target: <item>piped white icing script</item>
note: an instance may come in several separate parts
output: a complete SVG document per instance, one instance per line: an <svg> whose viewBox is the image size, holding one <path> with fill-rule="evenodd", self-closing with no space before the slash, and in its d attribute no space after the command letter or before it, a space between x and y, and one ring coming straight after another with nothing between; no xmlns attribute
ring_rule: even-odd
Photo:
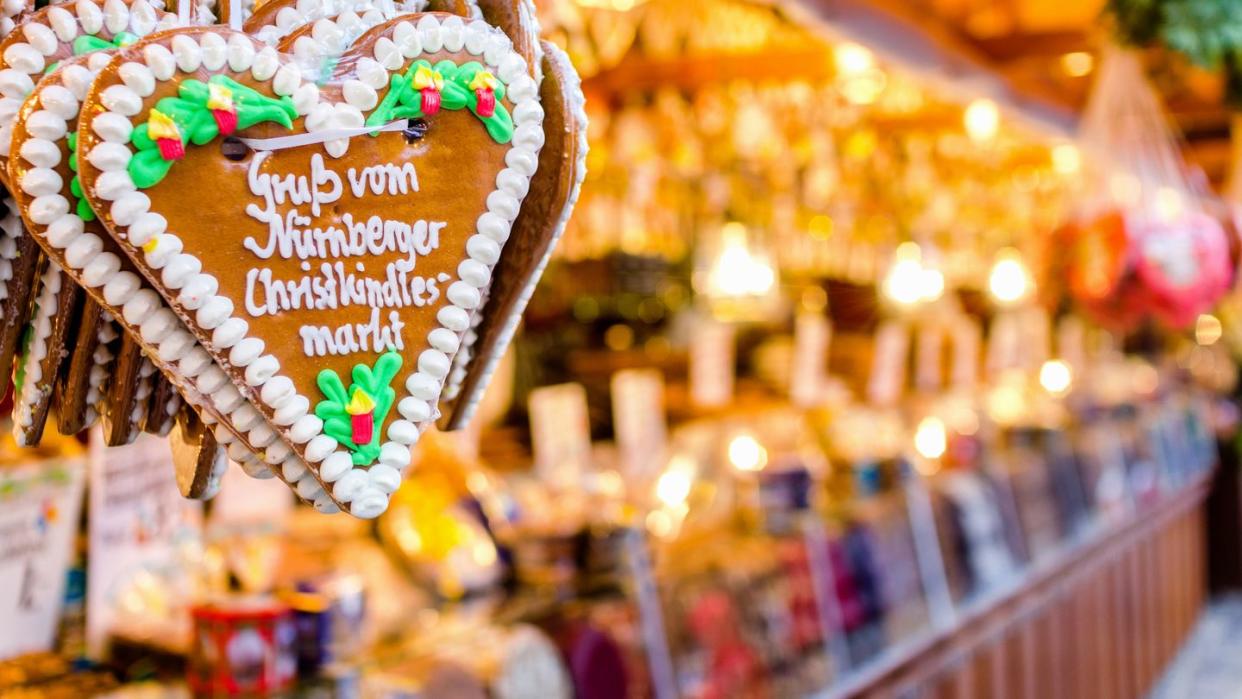
<svg viewBox="0 0 1242 699"><path fill-rule="evenodd" d="M279 259L300 261L301 275L283 279L262 262L247 271L244 304L249 316L277 315L287 311L328 311L355 306L371 309L366 322L337 325L301 325L299 331L305 356L345 355L405 348L398 308L427 306L439 300L451 278L449 274L417 275L418 259L438 250L446 221L429 219L394 220L375 215L357 219L349 212L327 226L314 225L323 212L343 200L377 197L408 197L419 193L418 173L413 163L381 163L339 172L327 167L321 153L310 156L309 175L271 173L265 166L273 153L259 150L250 161L247 177L248 190L260 201L247 204L246 214L267 226L267 237L245 236L241 245L260 260ZM367 259L380 255L397 256L381 268L367 269Z"/></svg>

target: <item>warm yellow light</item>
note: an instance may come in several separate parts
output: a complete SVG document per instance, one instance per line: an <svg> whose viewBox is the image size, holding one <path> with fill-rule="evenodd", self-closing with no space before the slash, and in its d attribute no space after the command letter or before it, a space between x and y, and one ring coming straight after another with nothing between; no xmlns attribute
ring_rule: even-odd
<svg viewBox="0 0 1242 699"><path fill-rule="evenodd" d="M1214 344L1222 337L1223 329L1221 322L1216 316L1209 314L1202 314L1197 317L1195 328L1195 339L1198 344L1204 346L1209 346Z"/></svg>
<svg viewBox="0 0 1242 699"><path fill-rule="evenodd" d="M750 435L743 434L733 438L728 446L728 459L735 469L746 472L755 472L763 469L767 461L767 453L763 446Z"/></svg>
<svg viewBox="0 0 1242 699"><path fill-rule="evenodd" d="M1060 395L1068 391L1072 382L1072 370L1066 362L1059 360L1050 360L1043 363L1040 370L1039 379L1041 386L1051 394Z"/></svg>
<svg viewBox="0 0 1242 699"><path fill-rule="evenodd" d="M941 297L945 288L945 281L943 273L936 269L930 268L922 268L919 278L919 292L920 300L926 302L935 301Z"/></svg>
<svg viewBox="0 0 1242 699"><path fill-rule="evenodd" d="M673 507L683 504L688 497L693 483L694 473L694 465L682 456L673 460L663 474L658 478L655 488L655 494L658 500L666 506Z"/></svg>
<svg viewBox="0 0 1242 699"><path fill-rule="evenodd" d="M746 229L741 223L729 222L722 228L720 253L712 262L707 278L707 294L717 297L727 297L766 296L774 288L776 281L776 272L766 257L754 254L749 248Z"/></svg>
<svg viewBox="0 0 1242 699"><path fill-rule="evenodd" d="M933 416L928 416L919 423L914 438L914 445L917 452L926 459L938 459L944 455L947 447L947 433L945 424L940 418Z"/></svg>
<svg viewBox="0 0 1242 699"><path fill-rule="evenodd" d="M1066 74L1072 77L1083 77L1091 73L1094 68L1095 62L1094 56L1089 53L1080 51L1063 54L1060 59L1062 68Z"/></svg>
<svg viewBox="0 0 1242 699"><path fill-rule="evenodd" d="M1062 175L1072 175L1077 173L1081 167L1081 155L1079 150L1074 144L1064 143L1053 147L1051 151L1051 157L1053 166L1056 172Z"/></svg>
<svg viewBox="0 0 1242 699"><path fill-rule="evenodd" d="M1128 173L1115 173L1109 179L1110 192L1117 203L1126 208L1132 208L1139 205L1142 194L1142 182L1136 177Z"/></svg>
<svg viewBox="0 0 1242 699"><path fill-rule="evenodd" d="M1158 215L1165 221L1171 221L1176 219L1181 215L1184 205L1184 200L1182 194L1172 187L1163 186L1156 190L1155 201L1155 208Z"/></svg>
<svg viewBox="0 0 1242 699"><path fill-rule="evenodd" d="M999 129L1000 117L999 109L996 103L989 99L979 98L972 101L967 107L964 113L964 126L968 135L975 141L986 141L994 138Z"/></svg>
<svg viewBox="0 0 1242 699"><path fill-rule="evenodd" d="M883 284L883 289L886 296L898 305L907 306L916 304L922 299L923 289L923 268L917 260L905 259L900 259L892 265Z"/></svg>
<svg viewBox="0 0 1242 699"><path fill-rule="evenodd" d="M1011 304L1021 300L1031 293L1033 284L1028 271L1016 250L1006 249L1001 252L989 275L988 287L991 294L995 300L1003 304Z"/></svg>
<svg viewBox="0 0 1242 699"><path fill-rule="evenodd" d="M873 53L866 48L858 44L850 42L844 42L834 47L834 61L838 72L844 76L854 76L871 70L875 65Z"/></svg>

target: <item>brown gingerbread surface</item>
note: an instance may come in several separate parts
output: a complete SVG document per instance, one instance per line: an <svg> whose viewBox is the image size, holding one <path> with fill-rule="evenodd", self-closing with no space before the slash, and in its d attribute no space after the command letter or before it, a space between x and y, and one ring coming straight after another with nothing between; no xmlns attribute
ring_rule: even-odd
<svg viewBox="0 0 1242 699"><path fill-rule="evenodd" d="M105 319L99 305L84 293L76 334L70 346L65 368L58 378L54 393L54 409L57 419L57 428L62 434L73 435L92 425L97 408L90 403L90 378L92 370L98 362L96 354L100 347L100 332L102 324L113 322Z"/></svg>

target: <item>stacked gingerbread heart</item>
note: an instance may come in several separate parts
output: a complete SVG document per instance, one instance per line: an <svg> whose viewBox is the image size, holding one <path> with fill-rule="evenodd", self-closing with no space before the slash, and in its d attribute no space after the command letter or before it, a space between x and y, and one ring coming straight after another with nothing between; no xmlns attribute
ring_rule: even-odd
<svg viewBox="0 0 1242 699"><path fill-rule="evenodd" d="M16 15L16 26L0 45L0 155L10 214L0 225L0 373L13 366L15 430L21 443L36 443L52 413L61 432L72 433L101 421L110 444L126 443L141 431L170 435L181 489L189 497L211 497L230 458L255 477L278 477L319 510L373 518L385 510L422 432L438 420L451 429L467 421L573 208L584 171L586 123L578 78L563 53L540 40L530 0L450 1L397 5L388 0L271 0L251 12L237 3L221 8L226 24L215 24L209 4L165 9L141 0L80 0Z"/></svg>

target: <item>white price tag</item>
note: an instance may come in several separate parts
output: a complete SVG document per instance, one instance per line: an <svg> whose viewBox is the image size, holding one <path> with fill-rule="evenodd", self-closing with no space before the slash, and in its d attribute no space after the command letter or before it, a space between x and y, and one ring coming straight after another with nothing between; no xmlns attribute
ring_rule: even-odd
<svg viewBox="0 0 1242 699"><path fill-rule="evenodd" d="M955 389L971 390L977 385L982 339L982 330L975 318L963 317L954 323L952 330L952 361L950 375L951 384Z"/></svg>
<svg viewBox="0 0 1242 699"><path fill-rule="evenodd" d="M655 369L630 369L617 372L611 382L613 417L617 444L626 476L641 482L654 477L663 466L667 439L666 417L664 407L664 385L661 373Z"/></svg>
<svg viewBox="0 0 1242 699"><path fill-rule="evenodd" d="M918 390L924 392L936 392L943 386L942 372L943 352L946 330L944 326L937 322L932 322L921 327L918 331L915 352L915 385Z"/></svg>
<svg viewBox="0 0 1242 699"><path fill-rule="evenodd" d="M826 379L826 367L828 360L831 337L831 326L829 321L823 314L816 312L804 312L797 315L795 323L795 345L790 377L790 396L794 404L803 407L813 407L821 400Z"/></svg>
<svg viewBox="0 0 1242 699"><path fill-rule="evenodd" d="M81 504L85 467L82 459L51 459L0 469L0 620L0 660L24 653L52 650L64 600L67 569L71 559Z"/></svg>
<svg viewBox="0 0 1242 699"><path fill-rule="evenodd" d="M1080 376L1085 372L1087 364L1086 337L1086 328L1082 319L1074 315L1067 315L1059 321L1057 329L1057 356L1070 366L1074 373Z"/></svg>
<svg viewBox="0 0 1242 699"><path fill-rule="evenodd" d="M734 369L735 355L734 330L731 326L708 319L702 319L697 322L691 342L689 360L691 395L694 404L706 407L727 405L733 398L735 376Z"/></svg>
<svg viewBox="0 0 1242 699"><path fill-rule="evenodd" d="M591 448L588 413L585 390L580 384L570 383L536 389L530 393L528 404L536 473L548 485L567 488L578 487L590 466Z"/></svg>
<svg viewBox="0 0 1242 699"><path fill-rule="evenodd" d="M1009 311L1000 313L993 319L987 342L986 368L989 376L994 377L1006 370L1019 367L1022 337L1020 322L1015 312Z"/></svg>
<svg viewBox="0 0 1242 699"><path fill-rule="evenodd" d="M92 657L101 658L108 635L121 612L124 600L133 600L141 585L149 591L165 590L170 594L158 604L188 604L186 596L173 594L176 580L187 575L180 562L181 547L201 541L201 503L182 498L176 484L170 449L166 439L141 434L133 444L119 447L105 447L100 429L91 431L89 467L89 561L87 575L87 649ZM168 620L143 618L144 622L155 624Z"/></svg>
<svg viewBox="0 0 1242 699"><path fill-rule="evenodd" d="M886 407L897 402L905 387L910 340L908 328L904 324L893 321L882 323L876 333L873 360L867 391L868 400L873 406Z"/></svg>

